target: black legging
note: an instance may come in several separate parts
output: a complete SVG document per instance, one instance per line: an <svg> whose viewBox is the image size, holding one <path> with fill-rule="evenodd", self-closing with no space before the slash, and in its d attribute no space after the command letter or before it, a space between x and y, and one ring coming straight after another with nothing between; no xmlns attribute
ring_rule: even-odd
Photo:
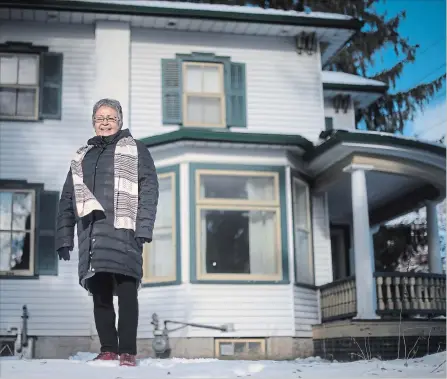
<svg viewBox="0 0 447 379"><path fill-rule="evenodd" d="M101 345L101 352L112 352L120 354L126 353L136 355L137 351L137 345L136 341L137 337L138 317L138 288L136 279L125 275L101 272L95 274L92 278L88 279L88 287L93 296L95 323ZM113 303L113 299L114 289L118 298L118 304L119 308L118 315L118 333L115 326L116 316Z"/></svg>

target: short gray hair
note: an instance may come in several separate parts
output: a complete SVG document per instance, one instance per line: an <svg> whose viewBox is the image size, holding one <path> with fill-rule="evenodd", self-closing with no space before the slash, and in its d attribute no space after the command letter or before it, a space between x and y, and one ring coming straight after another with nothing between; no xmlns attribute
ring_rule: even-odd
<svg viewBox="0 0 447 379"><path fill-rule="evenodd" d="M122 108L120 102L114 99L105 98L96 102L93 108L92 117L92 121L94 125L94 118L97 111L100 107L105 106L112 108L116 110L118 114L118 125L120 129L122 128L123 124L123 115Z"/></svg>

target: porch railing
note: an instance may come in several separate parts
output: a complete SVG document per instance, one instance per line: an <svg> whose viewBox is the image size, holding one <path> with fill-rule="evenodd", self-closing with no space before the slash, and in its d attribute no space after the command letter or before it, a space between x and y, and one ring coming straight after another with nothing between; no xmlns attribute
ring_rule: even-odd
<svg viewBox="0 0 447 379"><path fill-rule="evenodd" d="M377 293L377 315L387 316L400 317L421 315L434 317L446 315L446 276L441 274L423 273L378 272L374 274L376 283Z"/></svg>
<svg viewBox="0 0 447 379"><path fill-rule="evenodd" d="M355 277L351 276L320 286L320 304L321 308L322 322L350 318L354 317L357 313L356 292Z"/></svg>
<svg viewBox="0 0 447 379"><path fill-rule="evenodd" d="M374 275L376 286L377 314L384 318L433 317L446 316L446 276L441 274L423 273L377 272ZM322 322L353 318L357 313L356 290L355 276L351 276L320 286L320 302ZM372 296L370 293L364 296Z"/></svg>

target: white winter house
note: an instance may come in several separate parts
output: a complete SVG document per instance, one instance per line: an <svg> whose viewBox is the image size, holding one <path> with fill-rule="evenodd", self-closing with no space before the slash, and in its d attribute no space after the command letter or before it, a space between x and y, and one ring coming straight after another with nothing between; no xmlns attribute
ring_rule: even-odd
<svg viewBox="0 0 447 379"><path fill-rule="evenodd" d="M187 327L170 334L171 355L186 357L252 357L285 358L314 354L344 357L358 349L348 337L371 337L373 354L395 355L399 314L406 318L419 315L418 327L406 333L407 342L435 325L430 344L445 343L445 323L428 319L445 313L445 279L441 269L435 204L446 196L446 147L386 134L355 131L355 110L368 105L387 91L385 84L343 73L326 72L325 66L361 27L361 22L346 16L322 13L298 13L242 7L155 1L66 1L44 0L37 2L1 1L0 8L0 335L5 345L14 339L14 328L21 330L23 304L29 309L28 331L37 357L60 357L97 348L90 296L78 285L76 248L69 262L58 262L54 246L55 216L59 194L73 154L92 135L91 108L102 97L117 98L124 107L125 125L135 137L143 140L154 157L160 181L160 199L154 241L144 252L144 287L140 292L139 348L142 353L152 354L152 313L157 313L160 319L216 325L234 323L234 332ZM375 273L371 233L374 227L425 203L428 216L430 274Z"/></svg>

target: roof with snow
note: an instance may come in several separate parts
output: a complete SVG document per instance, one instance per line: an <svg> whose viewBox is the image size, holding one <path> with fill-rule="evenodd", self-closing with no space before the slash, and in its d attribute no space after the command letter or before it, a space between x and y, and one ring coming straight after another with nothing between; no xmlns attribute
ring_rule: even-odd
<svg viewBox="0 0 447 379"><path fill-rule="evenodd" d="M312 18L332 20L354 20L354 18L347 15L323 12L298 12L293 10L267 9L254 6L242 6L219 4L196 3L185 1L168 1L146 0L65 0L68 1L75 2L94 3L109 4L131 6L143 8L151 7L158 8L190 10L199 10L220 13L231 12L249 15L262 15L283 16Z"/></svg>
<svg viewBox="0 0 447 379"><path fill-rule="evenodd" d="M92 25L98 20L110 20L128 22L134 28L147 28L212 33L244 35L252 35L260 37L294 37L304 33L315 33L317 39L324 47L322 51L322 63L324 64L343 47L356 31L360 30L363 23L357 19L345 15L321 12L299 12L291 10L265 9L253 6L244 6L194 3L183 1L114 0L41 0L37 1L25 0L6 0L0 2L0 20L21 21L36 21L57 23L84 24Z"/></svg>
<svg viewBox="0 0 447 379"><path fill-rule="evenodd" d="M362 108L366 107L386 93L388 89L388 85L383 82L348 73L332 71L322 71L321 74L325 98L331 98L339 94L343 94L350 95L357 108Z"/></svg>
<svg viewBox="0 0 447 379"><path fill-rule="evenodd" d="M366 86L377 87L377 90L382 91L383 88L387 88L387 84L383 82L367 78L357 75L342 72L330 71L322 71L322 81L324 84L335 85L335 84L349 87L356 86Z"/></svg>

